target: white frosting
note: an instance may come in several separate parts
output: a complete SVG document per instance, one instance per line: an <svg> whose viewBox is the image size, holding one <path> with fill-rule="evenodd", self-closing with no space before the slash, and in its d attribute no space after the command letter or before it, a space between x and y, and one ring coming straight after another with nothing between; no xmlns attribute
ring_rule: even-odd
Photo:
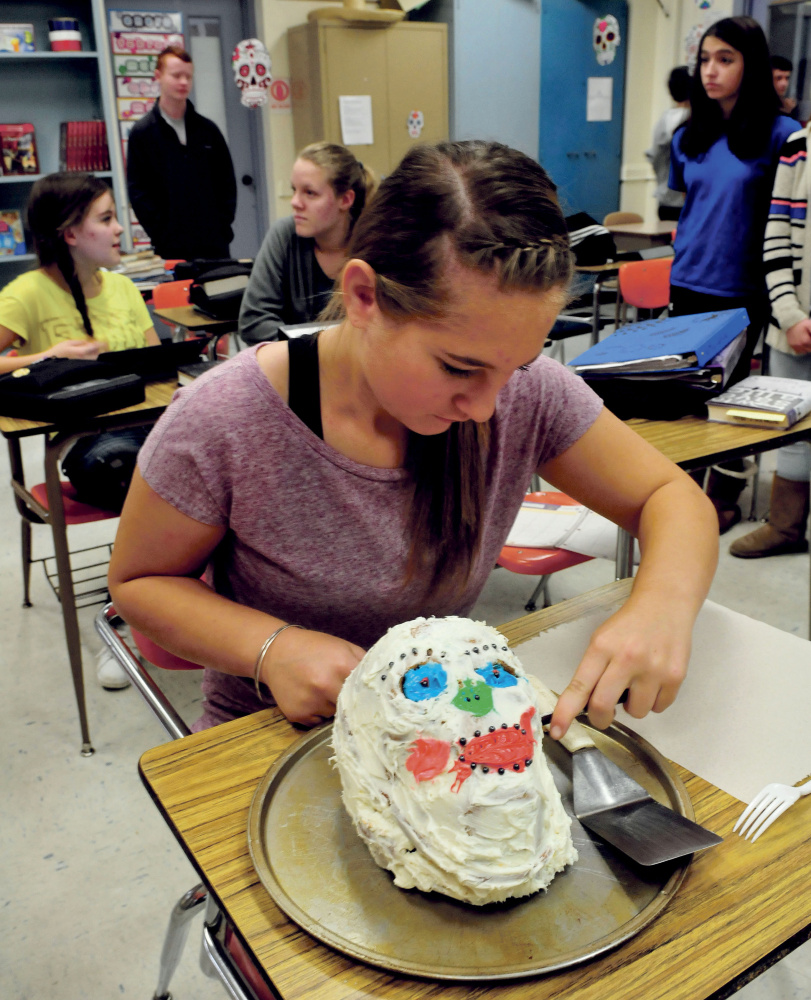
<svg viewBox="0 0 811 1000"><path fill-rule="evenodd" d="M376 862L393 873L396 886L438 892L478 905L526 895L547 887L556 874L578 857L571 838L570 824L541 748L540 709L534 688L503 636L483 623L457 617L418 619L394 627L370 649L345 682L338 698L333 735L334 758L340 772L345 807Z"/></svg>

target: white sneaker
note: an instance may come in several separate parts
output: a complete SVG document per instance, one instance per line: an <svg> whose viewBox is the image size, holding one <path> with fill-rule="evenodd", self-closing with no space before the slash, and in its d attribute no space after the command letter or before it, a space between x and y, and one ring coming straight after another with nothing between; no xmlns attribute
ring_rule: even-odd
<svg viewBox="0 0 811 1000"><path fill-rule="evenodd" d="M124 689L131 685L130 679L110 650L105 645L99 653L97 659L97 677L101 687L109 690Z"/></svg>

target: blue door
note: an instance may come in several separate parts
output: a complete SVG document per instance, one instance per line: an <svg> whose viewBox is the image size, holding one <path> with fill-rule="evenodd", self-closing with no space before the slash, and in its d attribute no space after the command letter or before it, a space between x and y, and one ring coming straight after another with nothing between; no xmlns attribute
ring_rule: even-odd
<svg viewBox="0 0 811 1000"><path fill-rule="evenodd" d="M618 209L622 142L622 124L628 16L626 0L541 0L541 67L539 160L556 184L565 215L583 210L601 222L605 214ZM609 15L618 21L620 40L615 48L613 61L599 64L594 47L595 24ZM591 102L591 116L605 117L610 105L610 120L588 120L587 104L589 93L598 100ZM610 85L610 102L602 99ZM609 38L609 49L617 41Z"/></svg>

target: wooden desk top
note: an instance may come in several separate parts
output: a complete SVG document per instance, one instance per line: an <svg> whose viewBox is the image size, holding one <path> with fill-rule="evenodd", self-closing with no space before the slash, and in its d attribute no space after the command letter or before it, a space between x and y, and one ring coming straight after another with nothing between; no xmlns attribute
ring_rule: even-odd
<svg viewBox="0 0 811 1000"><path fill-rule="evenodd" d="M175 325L181 326L191 331L204 330L213 332L220 329L223 333L236 330L238 325L236 320L221 320L206 315L198 311L191 305L168 307L153 310L155 315Z"/></svg>
<svg viewBox="0 0 811 1000"><path fill-rule="evenodd" d="M802 890L811 875L811 840L807 835L808 811L797 806L753 845L730 832L742 809L742 803L682 768L676 767L690 794L698 821L725 836L724 844L696 856L685 881L666 910L636 937L608 954L576 968L538 978L477 985L425 981L394 975L356 962L316 942L285 917L272 901L253 870L247 843L247 818L253 792L273 760L300 736L276 709L270 709L150 750L141 757L140 768L145 784L185 851L284 1000L365 1000L383 997L404 1000L548 1000L563 998L588 1000L700 1000L707 997L811 924L811 894ZM627 596L631 581L622 581L514 621L501 629L514 645L597 607L613 607Z"/></svg>
<svg viewBox="0 0 811 1000"><path fill-rule="evenodd" d="M145 398L144 402L107 413L90 417L80 422L76 426L94 425L99 424L102 430L105 423L114 423L116 419L126 414L155 411L158 415L168 405L178 387L176 380L147 383L145 387ZM42 422L4 416L0 416L0 432L5 438L21 437L45 433L63 428L48 422Z"/></svg>
<svg viewBox="0 0 811 1000"><path fill-rule="evenodd" d="M711 422L703 418L690 416L671 421L664 421L635 418L626 421L627 425L669 458L686 469L701 468L718 461L755 454L811 437L811 413L786 430Z"/></svg>

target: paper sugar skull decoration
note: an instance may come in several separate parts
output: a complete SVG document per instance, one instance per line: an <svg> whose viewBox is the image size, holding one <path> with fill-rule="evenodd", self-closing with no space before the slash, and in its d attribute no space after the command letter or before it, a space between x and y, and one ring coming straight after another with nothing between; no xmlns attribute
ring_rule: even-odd
<svg viewBox="0 0 811 1000"><path fill-rule="evenodd" d="M612 15L608 15L604 17L596 19L594 25L594 35L593 46L596 54L597 64L602 65L610 65L614 60L617 49L621 40L618 20Z"/></svg>
<svg viewBox="0 0 811 1000"><path fill-rule="evenodd" d="M435 891L478 905L526 895L546 887L557 873L578 857L571 840L570 824L541 748L540 716L534 688L502 635L480 622L454 617L416 620L394 627L368 651L344 684L338 699L333 734L335 760L341 776L344 805L377 864L392 871L396 886Z"/></svg>
<svg viewBox="0 0 811 1000"><path fill-rule="evenodd" d="M241 41L236 46L232 55L232 66L237 87L241 90L241 104L254 109L268 102L268 89L271 82L271 62L269 54L263 42L255 38Z"/></svg>
<svg viewBox="0 0 811 1000"><path fill-rule="evenodd" d="M424 126L424 116L422 112L418 110L412 110L409 115L407 125L409 136L412 138L419 138Z"/></svg>

